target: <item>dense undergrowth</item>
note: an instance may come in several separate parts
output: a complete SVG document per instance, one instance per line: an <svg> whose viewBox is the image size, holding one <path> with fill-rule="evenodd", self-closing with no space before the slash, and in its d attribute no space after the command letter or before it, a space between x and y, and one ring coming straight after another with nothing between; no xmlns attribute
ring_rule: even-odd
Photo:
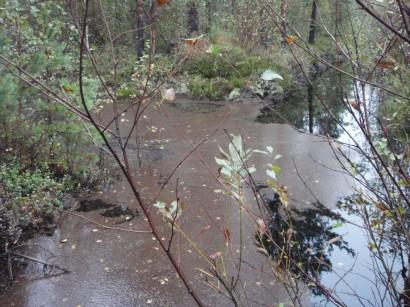
<svg viewBox="0 0 410 307"><path fill-rule="evenodd" d="M2 55L14 61L34 78L46 84L54 93L61 93L59 99L45 95L30 85L30 78L21 71L16 73L11 65L0 66L0 248L0 254L4 252L6 246L16 244L34 229L38 229L53 222L65 193L92 186L101 179L101 173L98 167L99 158L98 151L90 149L98 140L88 125L64 106L56 102L65 99L78 103L78 87L76 80L76 28L67 21L69 17L63 6L50 1L35 3L20 1L6 1L7 10L0 9L0 51ZM98 90L96 79L86 78L86 94L88 101L93 102Z"/></svg>
<svg viewBox="0 0 410 307"><path fill-rule="evenodd" d="M266 53L264 54L254 54L246 52L244 49L227 44L228 45L210 45L208 49L204 52L197 54L187 62L183 68L190 76L189 85L188 87L191 95L195 97L214 99L222 99L228 96L231 91L236 88L240 89L255 85L263 72L269 69L275 71L285 79L280 83L289 91L294 82L289 72L289 68L281 65Z"/></svg>
<svg viewBox="0 0 410 307"><path fill-rule="evenodd" d="M152 90L157 85L162 83L175 88L179 94L188 95L194 98L214 100L228 99L230 93L235 89L258 88L261 75L265 70L272 70L284 78L279 83L286 93L290 93L296 90L300 79L297 71L295 62L290 57L277 57L281 53L288 54L282 46L277 46L270 50L263 50L251 52L236 46L232 43L228 42L214 44L205 38L202 47L192 48L181 45L174 54L157 54L152 58L147 54L135 63L128 62L119 64L117 83L121 84L116 87L116 93L119 99L131 98L141 96L147 88ZM102 54L100 58L106 58Z"/></svg>
<svg viewBox="0 0 410 307"><path fill-rule="evenodd" d="M68 189L67 183L63 180L58 180L52 176L49 172L39 170L29 171L30 170L22 171L18 163L14 162L0 164L0 246L11 245L16 244L25 234L41 227L46 224L52 223L56 214L57 209L62 208L62 196Z"/></svg>

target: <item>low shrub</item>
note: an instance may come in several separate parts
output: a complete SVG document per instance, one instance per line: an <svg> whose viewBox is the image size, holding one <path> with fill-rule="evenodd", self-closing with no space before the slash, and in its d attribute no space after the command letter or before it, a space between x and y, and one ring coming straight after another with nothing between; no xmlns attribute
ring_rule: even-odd
<svg viewBox="0 0 410 307"><path fill-rule="evenodd" d="M287 94L295 89L295 77L290 72L292 69L288 62L280 63L276 57L277 51L250 54L240 48L228 45L213 45L209 47L208 51L201 54L197 54L186 63L182 70L189 74L194 76L190 82L189 88L191 95L201 98L220 99L228 95L231 90L235 88L242 88L249 84L253 84L259 80L262 73L268 69L273 70L284 78L279 82Z"/></svg>
<svg viewBox="0 0 410 307"><path fill-rule="evenodd" d="M204 78L200 76L194 76L191 80L188 86L189 91L193 96L201 98L207 98L213 100L218 100L222 99L235 87L232 81L222 78L218 77L210 79Z"/></svg>
<svg viewBox="0 0 410 307"><path fill-rule="evenodd" d="M62 207L61 199L67 188L63 179L59 183L50 173L38 169L33 171L23 170L19 164L13 161L7 164L5 163L0 164L0 251L4 249L6 244L11 245L15 244L27 231L40 228L43 225L51 223L56 215L57 209Z"/></svg>
<svg viewBox="0 0 410 307"><path fill-rule="evenodd" d="M183 68L183 70L186 70L189 74L198 75L209 79L219 77L228 79L232 77L243 77L240 71L238 71L237 63L240 63L246 56L243 50L237 47L233 47L213 45L209 47L208 52L200 54L189 60Z"/></svg>

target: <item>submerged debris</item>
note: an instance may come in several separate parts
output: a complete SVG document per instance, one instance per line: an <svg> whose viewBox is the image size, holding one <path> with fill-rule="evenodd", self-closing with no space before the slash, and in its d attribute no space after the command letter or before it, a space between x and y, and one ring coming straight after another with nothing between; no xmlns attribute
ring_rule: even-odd
<svg viewBox="0 0 410 307"><path fill-rule="evenodd" d="M75 211L84 212L89 212L98 210L102 209L106 209L111 208L116 205L107 203L100 199L86 199L80 201L80 207Z"/></svg>
<svg viewBox="0 0 410 307"><path fill-rule="evenodd" d="M137 213L137 211L131 210L127 205L126 207L119 205L117 205L112 208L106 210L102 213L101 214L102 216L112 218L121 217L122 219L121 221L116 223L117 224L131 221L132 220L136 217Z"/></svg>

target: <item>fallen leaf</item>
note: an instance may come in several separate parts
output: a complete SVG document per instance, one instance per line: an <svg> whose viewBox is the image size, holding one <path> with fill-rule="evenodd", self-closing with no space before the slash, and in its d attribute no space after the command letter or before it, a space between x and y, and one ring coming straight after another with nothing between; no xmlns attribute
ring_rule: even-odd
<svg viewBox="0 0 410 307"><path fill-rule="evenodd" d="M263 219L259 218L258 217L257 222L259 228L258 230L260 234L262 234L266 233L267 229L267 227Z"/></svg>
<svg viewBox="0 0 410 307"><path fill-rule="evenodd" d="M203 37L203 35L200 35L200 36L193 38L184 39L185 44L189 46L193 46L197 44L199 40L201 40Z"/></svg>
<svg viewBox="0 0 410 307"><path fill-rule="evenodd" d="M212 227L209 225L205 226L200 232L201 233L205 232L205 231L210 229Z"/></svg>
<svg viewBox="0 0 410 307"><path fill-rule="evenodd" d="M224 231L224 237L226 246L230 246L229 245L231 241L231 234L228 228L225 228Z"/></svg>
<svg viewBox="0 0 410 307"><path fill-rule="evenodd" d="M394 69L396 66L396 62L394 60L390 60L386 59L386 60L375 61L377 66L378 67L384 69Z"/></svg>
<svg viewBox="0 0 410 307"><path fill-rule="evenodd" d="M353 100L349 101L349 102L353 109L354 108L356 110L360 111L360 101L354 100Z"/></svg>
<svg viewBox="0 0 410 307"><path fill-rule="evenodd" d="M209 257L213 260L214 260L222 256L222 252L218 251L219 252L216 252L210 255Z"/></svg>

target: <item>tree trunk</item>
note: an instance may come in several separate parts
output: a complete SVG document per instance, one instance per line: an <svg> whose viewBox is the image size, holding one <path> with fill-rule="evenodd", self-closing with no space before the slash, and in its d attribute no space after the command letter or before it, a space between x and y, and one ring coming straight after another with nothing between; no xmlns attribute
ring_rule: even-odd
<svg viewBox="0 0 410 307"><path fill-rule="evenodd" d="M207 28L207 32L211 32L210 31L212 27L212 16L213 12L212 7L212 0L207 0L206 4L207 14L207 23L208 21Z"/></svg>
<svg viewBox="0 0 410 307"><path fill-rule="evenodd" d="M312 3L312 7L310 23L309 34L308 43L310 44L314 44L315 40L316 32L316 28L317 6L317 2L315 2L319 0L313 0ZM309 133L313 133L313 114L314 110L313 101L314 91L313 93L313 88L310 84L308 87L308 102L309 124ZM313 62L310 68L309 78L313 78L315 70L315 66Z"/></svg>
<svg viewBox="0 0 410 307"><path fill-rule="evenodd" d="M313 96L313 89L311 85L309 85L307 91L308 95L308 119L309 133L313 133L314 122L314 118L313 113L314 113Z"/></svg>
<svg viewBox="0 0 410 307"><path fill-rule="evenodd" d="M154 55L156 51L157 36L156 33L156 25L158 10L158 2L155 0L156 1L152 1L152 2L149 14L150 29L151 41L151 55Z"/></svg>
<svg viewBox="0 0 410 307"><path fill-rule="evenodd" d="M316 31L317 25L316 26L317 8L317 1L319 0L313 0L312 3L312 8L310 21L310 25L308 43L310 44L314 44L316 35Z"/></svg>
<svg viewBox="0 0 410 307"><path fill-rule="evenodd" d="M145 42L144 37L144 0L136 0L136 52L138 61L142 57L144 50L144 46Z"/></svg>
<svg viewBox="0 0 410 307"><path fill-rule="evenodd" d="M187 16L188 22L188 34L192 35L193 34L198 34L199 30L199 19L197 6L195 2L194 1L190 1L188 4Z"/></svg>
<svg viewBox="0 0 410 307"><path fill-rule="evenodd" d="M85 39L84 37L85 42L85 46L86 50L89 50L90 49L89 38L89 28L88 23L85 28Z"/></svg>
<svg viewBox="0 0 410 307"><path fill-rule="evenodd" d="M339 35L341 27L342 19L341 11L341 7L339 5L339 1L335 1L335 33L334 33L336 52L336 66L339 67L341 66L341 59L342 54L341 49L339 43Z"/></svg>
<svg viewBox="0 0 410 307"><path fill-rule="evenodd" d="M286 36L288 31L288 0L281 0L280 11L282 30L282 38L283 36L286 40Z"/></svg>

